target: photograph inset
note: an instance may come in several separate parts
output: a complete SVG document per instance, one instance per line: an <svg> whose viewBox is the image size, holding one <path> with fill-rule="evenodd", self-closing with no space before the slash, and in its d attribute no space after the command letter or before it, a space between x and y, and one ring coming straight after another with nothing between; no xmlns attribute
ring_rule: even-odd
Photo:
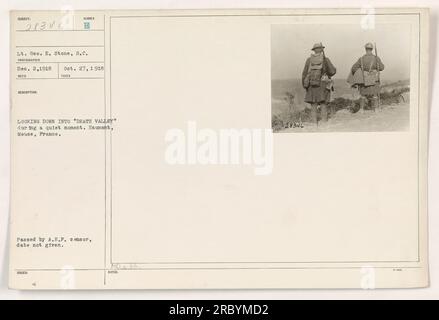
<svg viewBox="0 0 439 320"><path fill-rule="evenodd" d="M381 24L372 29L362 29L360 25L305 25L284 24L271 26L272 128L274 132L313 132L364 131L405 131L409 129L410 119L410 26L403 24Z"/></svg>

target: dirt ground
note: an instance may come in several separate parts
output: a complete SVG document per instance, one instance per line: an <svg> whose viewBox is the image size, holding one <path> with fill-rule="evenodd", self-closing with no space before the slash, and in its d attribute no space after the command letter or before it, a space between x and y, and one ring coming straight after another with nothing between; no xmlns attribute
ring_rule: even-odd
<svg viewBox="0 0 439 320"><path fill-rule="evenodd" d="M304 123L304 128L291 128L282 130L278 132L362 132L385 131L404 131L409 129L410 121L410 112L409 103L399 103L401 104L388 105L384 105L381 110L373 111L368 110L363 112L352 113L347 110L340 110L329 119L326 123L320 122L317 127L310 123Z"/></svg>

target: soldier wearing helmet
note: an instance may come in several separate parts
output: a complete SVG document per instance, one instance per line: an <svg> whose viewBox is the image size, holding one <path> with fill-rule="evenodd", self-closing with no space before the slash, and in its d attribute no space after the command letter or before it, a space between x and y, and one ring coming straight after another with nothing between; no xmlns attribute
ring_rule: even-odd
<svg viewBox="0 0 439 320"><path fill-rule="evenodd" d="M375 54L373 54L374 46L372 43L367 43L365 46L366 54L360 57L357 61L351 68L351 74L354 75L358 72L362 72L362 82L357 84L361 96L360 101L360 107L361 111L364 111L365 107L370 105L371 110L375 110L378 105L378 98L380 90L380 76L379 72L384 70L384 65L379 57Z"/></svg>
<svg viewBox="0 0 439 320"><path fill-rule="evenodd" d="M328 113L327 104L329 103L332 86L332 82L331 77L335 75L336 69L329 59L325 56L324 49L325 47L320 43L315 43L311 50L315 52L307 59L302 74L302 86L306 89L305 102L311 104L311 113L313 122L317 125L318 121L317 113L320 106L321 120L325 122L328 118Z"/></svg>

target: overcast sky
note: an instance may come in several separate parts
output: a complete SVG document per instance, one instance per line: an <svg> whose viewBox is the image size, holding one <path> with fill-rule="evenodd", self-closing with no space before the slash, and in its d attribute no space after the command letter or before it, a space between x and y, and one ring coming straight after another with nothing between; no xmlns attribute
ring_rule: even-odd
<svg viewBox="0 0 439 320"><path fill-rule="evenodd" d="M410 24L378 24L374 30L361 30L359 24L341 25L321 24L323 25L286 24L282 25L273 25L271 34L272 48L271 52L272 66L272 79L300 78L306 59L312 53L311 49L314 43L321 42L325 45L325 53L338 70L335 78L346 79L350 69L360 56L365 53L364 46L367 42L377 43L378 55L385 65L385 69L382 73L382 80L400 80L409 79L410 75Z"/></svg>

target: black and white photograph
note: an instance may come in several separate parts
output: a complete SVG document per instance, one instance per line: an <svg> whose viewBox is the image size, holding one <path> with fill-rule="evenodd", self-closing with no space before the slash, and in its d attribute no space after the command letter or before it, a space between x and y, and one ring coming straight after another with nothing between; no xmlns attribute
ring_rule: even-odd
<svg viewBox="0 0 439 320"><path fill-rule="evenodd" d="M274 132L345 132L408 131L410 124L410 40L411 30L409 24L375 24L368 28L360 24L281 24L271 26L272 128Z"/></svg>
<svg viewBox="0 0 439 320"><path fill-rule="evenodd" d="M94 0L39 5L29 0L11 0L0 4L0 62L5 70L0 77L0 300L72 299L137 299L165 301L145 311L150 319L275 318L295 315L294 307L281 308L270 300L353 299L434 299L439 297L439 202L436 196L439 178L438 162L439 112L437 41L439 5L431 0L408 1L390 5L374 1L340 2L323 0L250 2L225 0L201 3L128 0L114 0L112 5Z"/></svg>

